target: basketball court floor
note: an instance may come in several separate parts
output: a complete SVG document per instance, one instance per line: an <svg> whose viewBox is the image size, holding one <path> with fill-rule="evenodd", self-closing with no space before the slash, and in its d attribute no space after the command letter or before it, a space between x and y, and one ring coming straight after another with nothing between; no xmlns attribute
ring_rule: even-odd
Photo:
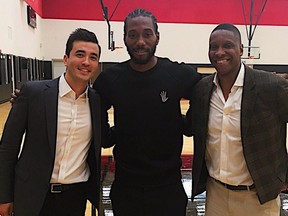
<svg viewBox="0 0 288 216"><path fill-rule="evenodd" d="M102 183L102 201L100 204L101 208L98 216L113 216L111 208L111 203L109 198L110 186L113 181L114 177L114 163L112 155L112 148L102 150L102 175L101 179ZM184 144L182 154L182 159L183 163L182 168L182 181L186 192L189 197L191 197L192 177L191 173L192 167L193 147L192 138L184 137ZM187 209L186 216L205 216L205 192L197 197L193 202L189 198ZM7 103L0 104L0 137L1 137L6 119L8 115L11 106L8 101ZM281 194L281 216L288 216L288 195L284 194ZM182 101L181 103L182 113L185 113L188 108L188 101ZM91 216L91 206L89 202L87 205L86 216ZM112 123L113 121L113 109L109 113L109 118Z"/></svg>

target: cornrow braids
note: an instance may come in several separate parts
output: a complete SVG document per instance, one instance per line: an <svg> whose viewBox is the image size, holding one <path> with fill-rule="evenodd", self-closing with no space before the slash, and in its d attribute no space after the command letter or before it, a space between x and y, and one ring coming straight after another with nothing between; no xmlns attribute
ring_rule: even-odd
<svg viewBox="0 0 288 216"><path fill-rule="evenodd" d="M140 8L136 9L129 13L127 17L125 18L124 23L124 34L125 36L127 32L126 30L127 24L127 20L130 18L134 18L142 16L143 17L150 17L152 20L154 27L155 33L158 33L158 26L156 17L149 11L145 9L138 9Z"/></svg>

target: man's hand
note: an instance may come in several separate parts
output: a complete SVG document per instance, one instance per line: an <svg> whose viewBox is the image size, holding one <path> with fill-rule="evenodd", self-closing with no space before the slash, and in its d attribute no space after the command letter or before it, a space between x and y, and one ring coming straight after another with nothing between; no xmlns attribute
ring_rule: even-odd
<svg viewBox="0 0 288 216"><path fill-rule="evenodd" d="M287 183L283 184L283 185L281 189L281 192L284 193L286 193L287 195L288 191L288 183Z"/></svg>
<svg viewBox="0 0 288 216"><path fill-rule="evenodd" d="M12 105L13 105L20 93L20 90L19 89L15 89L14 92L11 93L11 97L10 100L9 100Z"/></svg>
<svg viewBox="0 0 288 216"><path fill-rule="evenodd" d="M288 79L288 73L283 73L273 72L273 74L274 74L285 79Z"/></svg>
<svg viewBox="0 0 288 216"><path fill-rule="evenodd" d="M3 216L10 216L14 215L12 213L13 208L13 204L12 202L10 203L4 203L0 204L0 215Z"/></svg>

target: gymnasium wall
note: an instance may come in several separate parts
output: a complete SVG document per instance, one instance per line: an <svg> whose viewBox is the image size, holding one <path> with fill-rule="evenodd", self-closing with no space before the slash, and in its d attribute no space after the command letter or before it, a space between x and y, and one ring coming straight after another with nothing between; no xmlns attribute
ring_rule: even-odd
<svg viewBox="0 0 288 216"><path fill-rule="evenodd" d="M101 61L106 62L119 62L127 59L128 57L126 49L123 40L123 22L111 22L111 27L114 32L114 38L116 47L121 47L112 52L108 48L107 26L105 22L97 21L59 20L44 19L42 24L46 27L43 30L43 41L50 41L47 43L43 44L43 48L46 52L45 53L46 58L62 58L66 39L68 34L74 29L78 27L84 27L96 32L103 50L101 58ZM174 60L190 63L210 63L207 55L208 51L208 40L210 32L215 26L215 24L183 24L159 23L160 38L160 42L158 46L156 54L159 56L166 56ZM255 59L253 63L256 64L287 64L288 60L288 52L285 51L288 49L288 26L258 26L255 33L252 45L261 47L261 59ZM242 34L243 44L248 45L245 29L244 25L238 25L239 28Z"/></svg>
<svg viewBox="0 0 288 216"><path fill-rule="evenodd" d="M41 59L44 58L44 52L41 47L43 42L41 39L42 37L42 30L41 19L37 14L37 28L34 29L27 24L27 4L22 0L0 0L0 31L1 29L0 38L0 48L2 51L4 53L16 55L23 56L31 58L37 58Z"/></svg>
<svg viewBox="0 0 288 216"><path fill-rule="evenodd" d="M235 24L244 24L243 9L246 17L249 16L251 0L168 0L121 0L117 9L112 17L112 21L123 21L123 20L129 12L136 8L145 8L151 10L155 15L156 13L159 22L170 23L208 24L214 24L224 22L228 20ZM103 20L103 14L101 10L100 1L98 0L73 1L69 0L42 0L43 4L43 18L53 18L79 20ZM288 25L288 15L286 11L288 7L288 0L268 0L262 17L259 23L261 25ZM119 0L103 0L103 2L108 8L108 13L110 17ZM255 19L259 12L264 0L254 0L254 7Z"/></svg>
<svg viewBox="0 0 288 216"><path fill-rule="evenodd" d="M33 8L37 13L40 17L43 17L42 12L43 11L42 0L25 0L25 2ZM44 10L46 10L45 7ZM51 10L50 8L49 10Z"/></svg>
<svg viewBox="0 0 288 216"><path fill-rule="evenodd" d="M245 27L241 0L200 0L126 0L122 0L111 21L111 28L114 32L114 38L117 49L113 52L108 49L108 38L107 25L103 18L103 14L100 8L99 0L74 1L70 0L19 0L15 1L7 0L0 0L0 13L2 34L0 34L0 48L2 52L9 53L42 59L62 59L66 40L70 33L77 27L83 27L96 32L103 50L101 58L102 62L117 62L126 60L128 56L123 41L123 20L129 11L137 7L146 8L154 13L159 20L160 42L156 55L169 57L173 60L182 61L189 63L210 64L207 55L209 34L216 24L222 22L231 22L237 25L241 31L244 45L248 45ZM288 0L274 0L268 2L255 32L252 45L261 47L261 59L252 62L256 64L287 64L288 54L288 14L285 10L288 6ZM28 2L37 12L37 28L34 29L27 25L26 14L26 6ZM102 0L108 8L109 16L116 5L117 0ZM244 9L248 14L250 0L245 0ZM255 0L255 11L259 11L259 4L264 0Z"/></svg>

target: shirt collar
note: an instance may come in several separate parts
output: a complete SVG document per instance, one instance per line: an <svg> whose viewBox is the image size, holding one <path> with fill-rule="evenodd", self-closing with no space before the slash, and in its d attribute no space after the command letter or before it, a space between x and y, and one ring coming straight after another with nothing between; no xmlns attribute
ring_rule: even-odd
<svg viewBox="0 0 288 216"><path fill-rule="evenodd" d="M238 74L235 82L234 82L233 86L243 86L244 82L244 78L245 70L244 65L242 62L241 65L240 70ZM219 86L219 82L217 76L217 71L215 76L214 77L213 82L218 88Z"/></svg>
<svg viewBox="0 0 288 216"><path fill-rule="evenodd" d="M62 97L68 94L74 95L73 96L75 99L75 93L71 88L67 82L64 75L66 74L64 73L63 73L60 78L59 81L59 96ZM86 89L79 97L80 98L89 98L87 97L88 95L88 85Z"/></svg>

